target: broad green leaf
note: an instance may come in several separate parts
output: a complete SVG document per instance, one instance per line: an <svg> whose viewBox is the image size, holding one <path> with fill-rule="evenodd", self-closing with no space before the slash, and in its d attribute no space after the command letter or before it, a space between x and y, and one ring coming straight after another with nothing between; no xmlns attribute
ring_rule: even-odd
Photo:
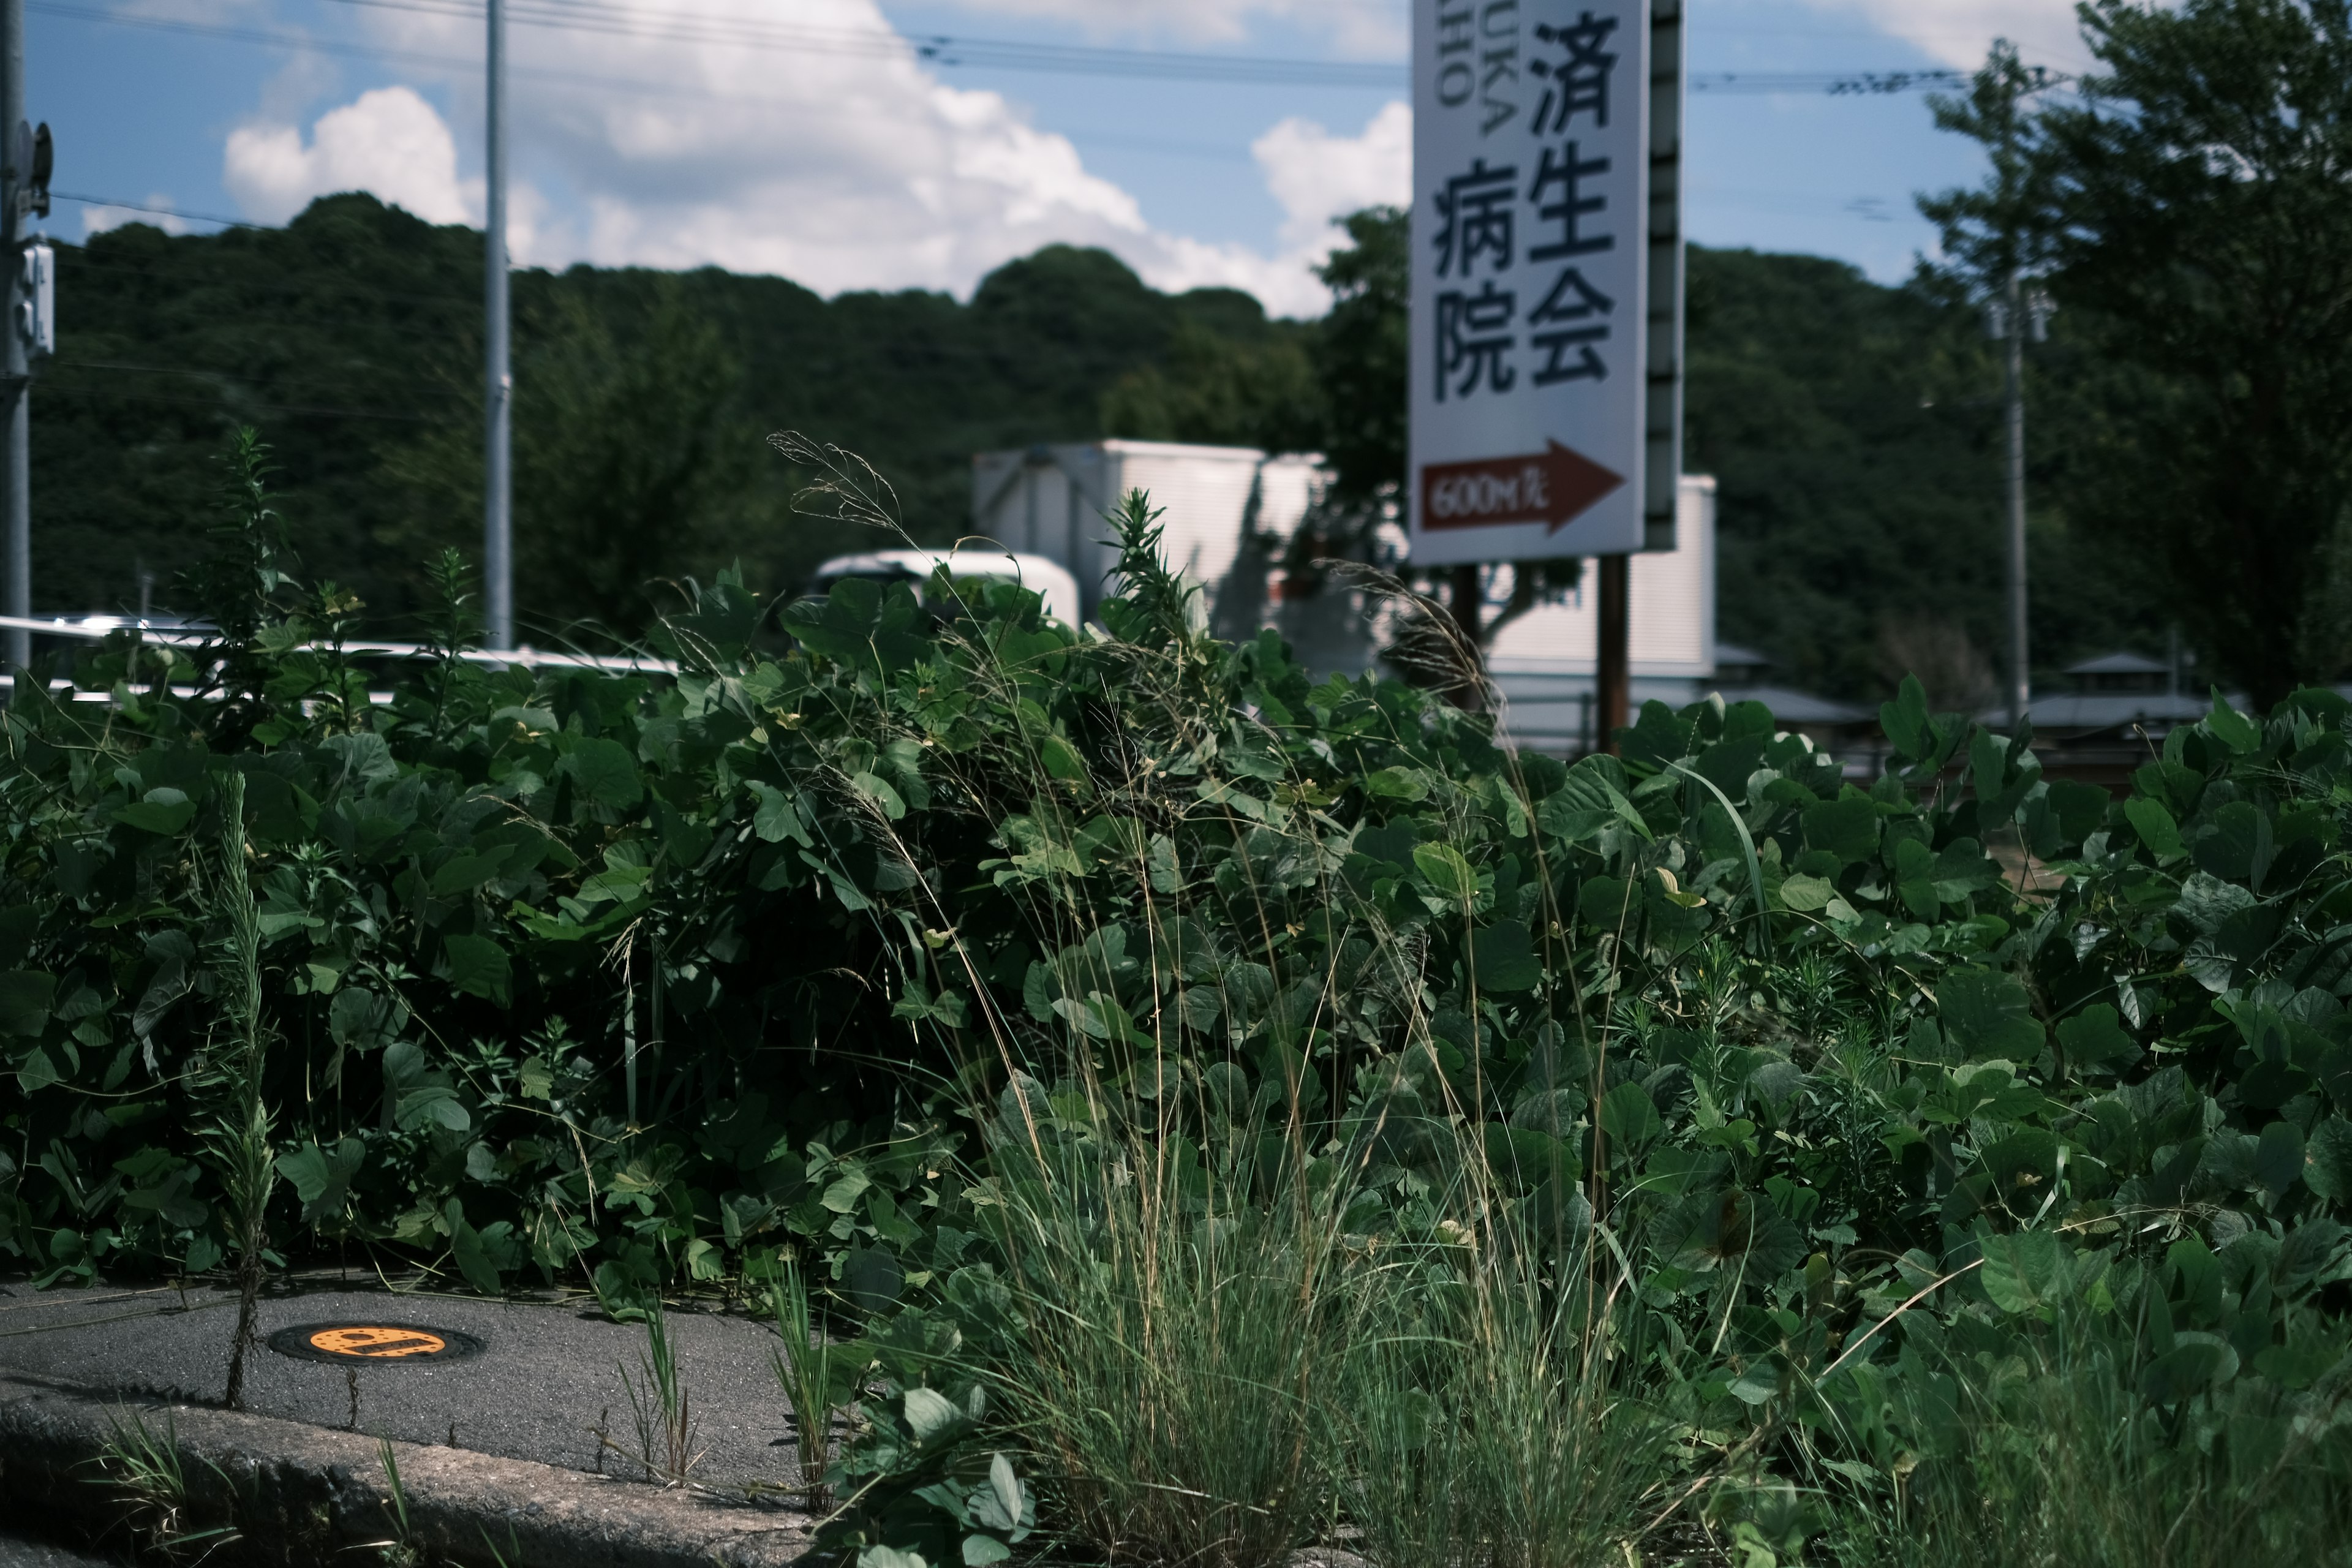
<svg viewBox="0 0 2352 1568"><path fill-rule="evenodd" d="M1837 895L1835 886L1828 879L1799 873L1790 875L1780 885L1779 895L1781 904L1789 910L1801 912L1813 912L1824 909Z"/></svg>
<svg viewBox="0 0 2352 1568"><path fill-rule="evenodd" d="M2261 728L2252 719L2234 709L2225 700L2218 688L2210 688L2212 707L2205 721L2206 730L2238 755L2246 755L2259 749L2261 742Z"/></svg>
<svg viewBox="0 0 2352 1568"><path fill-rule="evenodd" d="M2122 1026L2116 1007L2101 1002L2057 1024L2057 1035L2067 1062L2078 1068L2116 1068L2137 1060L2144 1053Z"/></svg>
<svg viewBox="0 0 2352 1568"><path fill-rule="evenodd" d="M908 584L853 577L836 582L824 600L807 600L789 605L783 616L788 632L806 648L830 658L889 671L913 664L923 657L930 645L916 629L923 612Z"/></svg>
<svg viewBox="0 0 2352 1568"><path fill-rule="evenodd" d="M2254 1358L2254 1369L2265 1378L2286 1389L2298 1390L2310 1386L2343 1362L2346 1353L2336 1344L2320 1342L2294 1345L2273 1345L2261 1351Z"/></svg>
<svg viewBox="0 0 2352 1568"><path fill-rule="evenodd" d="M1008 1457L1001 1451L992 1455L989 1475L990 1489L1004 1523L1003 1528L1016 1529L1022 1524L1025 1502L1024 1489Z"/></svg>
<svg viewBox="0 0 2352 1568"><path fill-rule="evenodd" d="M635 810L644 801L644 783L635 753L619 742L600 736L575 741L557 762L557 772L572 779L579 799L592 807L617 816Z"/></svg>
<svg viewBox="0 0 2352 1568"><path fill-rule="evenodd" d="M304 1223L313 1224L341 1210L349 1184L362 1165L363 1146L358 1138L345 1137L331 1152L315 1142L278 1157L276 1163L278 1171L294 1188L302 1204Z"/></svg>
<svg viewBox="0 0 2352 1568"><path fill-rule="evenodd" d="M2040 1055L2044 1044L2043 1027L2032 1016L2031 1000L2022 984L2010 973L1977 966L1963 966L1946 973L1936 989L1939 1017L1946 1034L1958 1042L1971 1059L1995 1058L2030 1062Z"/></svg>
<svg viewBox="0 0 2352 1568"><path fill-rule="evenodd" d="M447 897L470 891L495 878L509 856L509 847L500 843L482 851L463 853L454 857L433 873L429 885L431 892L437 897Z"/></svg>
<svg viewBox="0 0 2352 1568"><path fill-rule="evenodd" d="M1427 798L1429 789L1419 770L1386 766L1365 776L1363 783L1364 792L1376 798L1392 799L1411 804Z"/></svg>
<svg viewBox="0 0 2352 1568"><path fill-rule="evenodd" d="M114 819L147 832L168 837L181 832L193 818L196 806L183 791L166 786L146 791L142 799L115 811Z"/></svg>
<svg viewBox="0 0 2352 1568"><path fill-rule="evenodd" d="M503 1295L503 1282L498 1264L494 1261L481 1234L466 1222L459 1199L452 1197L446 1204L444 1218L448 1229L453 1256L468 1283L484 1295L498 1296Z"/></svg>
<svg viewBox="0 0 2352 1568"><path fill-rule="evenodd" d="M2269 815L2252 802L2241 800L2227 803L2212 815L2210 830L2199 837L2193 857L2200 868L2226 880L2248 882L2258 893L2274 855L2274 831Z"/></svg>
<svg viewBox="0 0 2352 1568"><path fill-rule="evenodd" d="M2125 815L2141 841L2159 863L2179 858L2185 853L2178 826L2171 815L2160 802L2146 796L2136 796L2125 803Z"/></svg>
<svg viewBox="0 0 2352 1568"><path fill-rule="evenodd" d="M1918 759L1931 754L1938 739L1930 721L1927 698L1924 687L1915 675L1906 674L1895 699L1880 705L1881 728L1897 754L1907 759Z"/></svg>
<svg viewBox="0 0 2352 1568"><path fill-rule="evenodd" d="M813 846L814 841L801 818L795 796L762 781L753 780L748 784L757 801L752 821L754 835L764 842L778 843L790 839L806 847Z"/></svg>
<svg viewBox="0 0 2352 1568"><path fill-rule="evenodd" d="M418 1131L428 1125L437 1125L460 1133L471 1128L471 1117L452 1089L440 1085L428 1085L400 1094L395 1112L395 1124L404 1131Z"/></svg>
<svg viewBox="0 0 2352 1568"><path fill-rule="evenodd" d="M2173 1349L2149 1364L2142 1374L2142 1394L2156 1405L2172 1405L2231 1380L2239 1369L2239 1356L2229 1342L2213 1334L2198 1331L2185 1331L2176 1334Z"/></svg>
<svg viewBox="0 0 2352 1568"><path fill-rule="evenodd" d="M2305 1143L2303 1179L2314 1193L2326 1201L2340 1205L2352 1205L2352 1124L2340 1116L2331 1116L2315 1127Z"/></svg>
<svg viewBox="0 0 2352 1568"><path fill-rule="evenodd" d="M1612 1158L1633 1156L1662 1132L1664 1124L1654 1101L1638 1082L1627 1081L1612 1089L1601 1102L1599 1120L1612 1146Z"/></svg>
<svg viewBox="0 0 2352 1568"><path fill-rule="evenodd" d="M897 1303L905 1287L905 1271L891 1251L877 1247L855 1247L842 1258L842 1290L855 1307L868 1315L883 1312Z"/></svg>
<svg viewBox="0 0 2352 1568"><path fill-rule="evenodd" d="M47 1023L55 992L55 976L45 971L19 970L0 973L0 1033L18 1037L38 1037Z"/></svg>
<svg viewBox="0 0 2352 1568"><path fill-rule="evenodd" d="M943 1394L927 1385L908 1389L902 1400L902 1415L918 1443L929 1442L953 1432L969 1423L970 1418L962 1409Z"/></svg>
<svg viewBox="0 0 2352 1568"><path fill-rule="evenodd" d="M1622 777L1622 768L1613 772L1588 765L1593 759L1587 759L1570 770L1566 782L1537 806L1537 823L1545 832L1571 844L1591 838L1613 824L1622 825L1645 840L1654 837L1653 831L1614 780ZM1603 759L1613 765L1616 759Z"/></svg>
<svg viewBox="0 0 2352 1568"><path fill-rule="evenodd" d="M843 1173L828 1184L820 1199L821 1205L834 1214L847 1215L855 1211L857 1200L872 1184L872 1178L862 1166L853 1164L845 1168Z"/></svg>
<svg viewBox="0 0 2352 1568"><path fill-rule="evenodd" d="M851 787L862 800L888 820L897 821L904 818L908 808L898 792L889 784L872 773L861 772L850 776Z"/></svg>
<svg viewBox="0 0 2352 1568"><path fill-rule="evenodd" d="M1459 851L1445 844L1417 845L1412 852L1414 864L1438 897L1465 907L1477 897L1477 874Z"/></svg>
<svg viewBox="0 0 2352 1568"><path fill-rule="evenodd" d="M1693 749L1695 726L1663 702L1654 700L1644 702L1635 722L1629 730L1620 731L1621 754L1626 759L1661 769L1668 763L1688 756Z"/></svg>
<svg viewBox="0 0 2352 1568"><path fill-rule="evenodd" d="M1086 770L1082 758L1067 740L1057 734L1046 734L1040 742L1040 758L1049 776L1058 780L1076 780L1084 777Z"/></svg>
<svg viewBox="0 0 2352 1568"><path fill-rule="evenodd" d="M511 977L511 964L506 950L493 939L470 935L452 935L444 940L448 981L459 991L501 1002L506 996Z"/></svg>
<svg viewBox="0 0 2352 1568"><path fill-rule="evenodd" d="M2032 1312L2057 1304L2064 1290L2067 1274L2063 1250L2056 1236L2045 1231L2024 1231L2003 1235L1987 1235L1980 1241L1983 1261L1979 1273L1988 1298L2001 1310L2014 1314Z"/></svg>
<svg viewBox="0 0 2352 1568"><path fill-rule="evenodd" d="M1496 994L1531 990L1543 976L1527 926L1514 920L1473 931L1471 943L1475 978L1480 989Z"/></svg>
<svg viewBox="0 0 2352 1568"><path fill-rule="evenodd" d="M2291 1121L2282 1121L2266 1125L2261 1133L2254 1162L2254 1173L2275 1203L2304 1177L2306 1142L2300 1128Z"/></svg>
<svg viewBox="0 0 2352 1568"><path fill-rule="evenodd" d="M1838 798L1805 807L1801 814L1802 828L1808 846L1835 856L1845 864L1874 858L1877 853L1881 816L1874 800L1850 789Z"/></svg>

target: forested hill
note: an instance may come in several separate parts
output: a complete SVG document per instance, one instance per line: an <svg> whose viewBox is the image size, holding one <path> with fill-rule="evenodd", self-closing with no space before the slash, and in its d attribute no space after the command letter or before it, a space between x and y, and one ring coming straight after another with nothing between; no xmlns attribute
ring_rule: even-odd
<svg viewBox="0 0 2352 1568"><path fill-rule="evenodd" d="M908 524L923 538L951 538L966 520L970 454L989 447L1117 434L1300 447L1318 444L1325 377L1350 374L1314 352L1317 324L1268 321L1252 298L1229 289L1155 292L1108 254L1054 247L998 269L966 304L935 292L819 296L779 278L585 268L515 277L518 605L539 637L581 617L633 628L651 614L647 584L743 559L756 584L787 586L825 554L874 540L790 511L801 480L761 439L788 426L864 454L898 489ZM60 353L40 371L34 395L35 605L44 612L111 609L137 603L144 570L161 604L201 544L213 458L234 425L257 425L276 448L303 574L357 590L381 631L399 631L435 548L478 541L480 241L473 230L433 226L357 194L323 199L286 227L174 237L136 224L59 249ZM1849 695L1869 695L1890 657L1950 664L1947 685L1979 679L1999 623L1997 378L1964 313L1818 258L1693 250L1689 467L1723 481L1723 636L1771 652L1784 679ZM2069 589L2063 611L2036 617L2043 661L2123 637L2133 594ZM2072 552L2062 527L2047 520L2036 545L2063 574Z"/></svg>
<svg viewBox="0 0 2352 1568"><path fill-rule="evenodd" d="M841 532L789 512L797 479L761 442L767 432L793 426L865 455L895 484L918 532L952 535L966 514L971 453L988 447L1098 433L1101 394L1125 372L1162 359L1182 326L1244 341L1276 331L1251 296L1220 289L1172 298L1150 289L1108 254L1055 247L997 270L967 305L935 293L848 294L830 301L781 278L631 270L519 271L514 279L519 606L541 626L583 616L630 627L647 616L646 582L743 558L756 579L781 584L842 544ZM44 610L111 608L135 600L142 564L165 584L196 552L211 461L235 423L257 425L278 451L292 531L309 575L333 577L387 616L408 609L425 555L444 542L476 549L479 531L481 241L478 231L430 226L362 194L322 199L287 226L174 238L134 224L59 250L60 349L35 388L36 603Z"/></svg>

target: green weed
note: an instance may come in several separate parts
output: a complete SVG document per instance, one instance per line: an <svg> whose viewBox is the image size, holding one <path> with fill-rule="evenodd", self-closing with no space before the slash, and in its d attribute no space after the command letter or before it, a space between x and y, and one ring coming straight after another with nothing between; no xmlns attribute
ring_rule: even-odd
<svg viewBox="0 0 2352 1568"><path fill-rule="evenodd" d="M866 1363L863 1354L827 1337L823 1323L816 1319L798 1261L790 1260L773 1291L773 1304L780 1346L772 1355L772 1365L791 1410L805 1504L812 1512L823 1512L830 1502L830 1489L824 1479L832 1464L834 1426L837 1416L855 1396L855 1381Z"/></svg>
<svg viewBox="0 0 2352 1568"><path fill-rule="evenodd" d="M698 1447L698 1432L661 1301L652 1297L645 1310L646 1345L634 1374L625 1364L615 1364L632 1412L636 1445L629 1457L641 1466L646 1480L667 1486L685 1486L704 1453Z"/></svg>
<svg viewBox="0 0 2352 1568"><path fill-rule="evenodd" d="M152 1432L138 1411L124 1408L110 1417L110 1434L94 1462L102 1474L95 1481L117 1490L125 1506L125 1523L140 1549L169 1561L202 1556L238 1540L238 1531L230 1523L196 1528L191 1518L193 1504L185 1465L177 1443L175 1423L167 1410L162 1435ZM229 1489L226 1475L208 1460L225 1492Z"/></svg>

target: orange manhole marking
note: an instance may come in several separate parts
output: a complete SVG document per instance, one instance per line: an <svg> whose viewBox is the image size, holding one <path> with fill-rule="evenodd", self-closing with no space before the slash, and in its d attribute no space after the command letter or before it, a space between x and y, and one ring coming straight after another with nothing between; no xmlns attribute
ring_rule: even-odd
<svg viewBox="0 0 2352 1568"><path fill-rule="evenodd" d="M311 1333L308 1342L316 1350L332 1355L373 1359L394 1359L415 1355L432 1355L446 1350L447 1342L438 1334L421 1330L383 1326L352 1325L330 1328Z"/></svg>

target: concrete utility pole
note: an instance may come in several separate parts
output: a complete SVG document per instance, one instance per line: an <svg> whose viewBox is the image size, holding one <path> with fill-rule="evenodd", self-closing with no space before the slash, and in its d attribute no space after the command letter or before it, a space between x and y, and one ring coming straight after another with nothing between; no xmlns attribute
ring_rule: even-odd
<svg viewBox="0 0 2352 1568"><path fill-rule="evenodd" d="M487 0L486 266L485 633L488 647L504 650L514 647L512 584L510 429L512 383L509 366L509 264L506 209L507 142L505 117L505 0ZM0 4L21 5L21 0L0 0Z"/></svg>
<svg viewBox="0 0 2352 1568"><path fill-rule="evenodd" d="M2027 327L2028 304L2021 274L2013 267L2007 281L2003 318L2006 376L2006 448L2007 547L2006 577L2009 647L2008 715L2012 732L2023 722L2031 700L2028 635L2024 409L2022 391L2023 346Z"/></svg>
<svg viewBox="0 0 2352 1568"><path fill-rule="evenodd" d="M23 620L31 616L29 519L29 401L28 345L21 324L27 295L21 251L33 138L26 120L23 0L0 0L0 270L5 270L5 316L0 316L0 340L5 340L5 360L0 364L0 410L5 414L5 473L0 475L0 508L5 515L5 615ZM13 670L30 665L30 630L20 625L6 631L6 658Z"/></svg>

